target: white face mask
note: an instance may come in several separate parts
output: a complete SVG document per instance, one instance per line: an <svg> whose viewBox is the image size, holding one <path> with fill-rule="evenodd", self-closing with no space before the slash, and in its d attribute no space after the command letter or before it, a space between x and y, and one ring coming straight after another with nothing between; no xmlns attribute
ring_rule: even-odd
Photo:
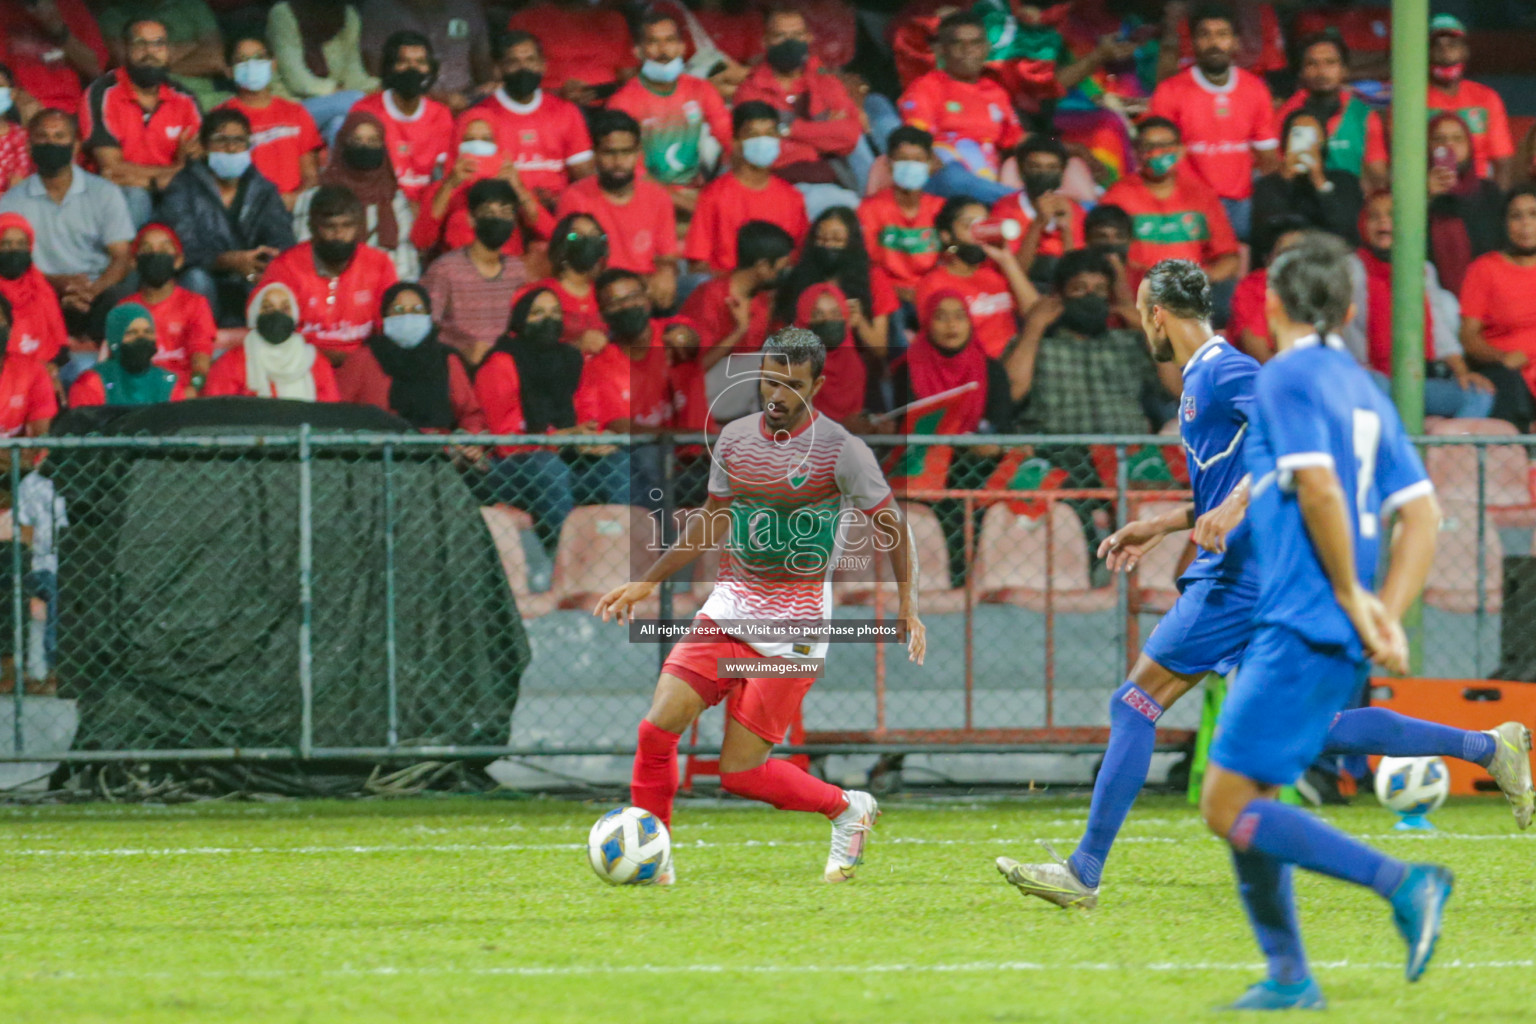
<svg viewBox="0 0 1536 1024"><path fill-rule="evenodd" d="M423 313L407 313L388 316L383 319L383 334L401 348L411 349L417 347L430 335L433 325L430 315Z"/></svg>
<svg viewBox="0 0 1536 1024"><path fill-rule="evenodd" d="M464 154L477 157L491 157L496 155L497 151L496 143L491 140L466 140L459 145L459 151Z"/></svg>
<svg viewBox="0 0 1536 1024"><path fill-rule="evenodd" d="M231 77L240 88L254 92L266 89L271 82L273 75L273 61L263 58L253 58L234 65Z"/></svg>
<svg viewBox="0 0 1536 1024"><path fill-rule="evenodd" d="M676 82L682 74L684 69L684 61L680 56L664 63L651 60L644 61L641 73L647 80L665 84Z"/></svg>
<svg viewBox="0 0 1536 1024"><path fill-rule="evenodd" d="M0 116L9 113L13 105L12 91L10 87L0 87Z"/></svg>

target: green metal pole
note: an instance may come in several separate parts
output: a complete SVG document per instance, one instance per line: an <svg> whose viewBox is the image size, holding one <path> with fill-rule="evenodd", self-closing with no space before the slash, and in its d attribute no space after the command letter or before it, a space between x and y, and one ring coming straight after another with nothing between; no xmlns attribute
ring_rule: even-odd
<svg viewBox="0 0 1536 1024"><path fill-rule="evenodd" d="M1392 119L1391 162L1392 190L1395 196L1392 265L1393 310L1392 397L1407 430L1412 434L1422 433L1425 350L1424 264L1427 253L1427 114L1429 0L1394 0L1392 15ZM1422 671L1422 606L1416 603L1403 618L1409 636L1413 673Z"/></svg>

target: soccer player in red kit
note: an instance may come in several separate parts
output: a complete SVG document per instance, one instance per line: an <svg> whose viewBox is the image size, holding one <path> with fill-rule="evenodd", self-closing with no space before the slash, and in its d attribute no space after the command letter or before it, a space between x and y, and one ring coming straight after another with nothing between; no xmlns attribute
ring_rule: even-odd
<svg viewBox="0 0 1536 1024"><path fill-rule="evenodd" d="M782 809L820 813L832 821L832 844L822 878L835 883L853 878L879 810L870 793L842 790L785 761L768 758L794 719L815 677L795 661L825 657L826 636L816 629L831 618L831 571L844 550L846 524L859 509L871 518L877 538L868 555L889 551L899 594L898 618L913 662L923 663L927 639L915 606L916 577L910 535L876 459L865 443L813 409L816 395L824 383L825 348L815 333L786 327L766 342L757 384L764 411L732 421L714 439L707 505L689 517L681 540L662 554L640 580L616 588L598 601L596 616L625 622L662 581L724 542L717 584L686 637L672 651L662 669L650 710L640 724L630 799L669 824L678 779L677 748L681 735L705 709L725 701L727 721L720 757L720 782L725 791ZM672 884L677 876L670 854L656 884Z"/></svg>

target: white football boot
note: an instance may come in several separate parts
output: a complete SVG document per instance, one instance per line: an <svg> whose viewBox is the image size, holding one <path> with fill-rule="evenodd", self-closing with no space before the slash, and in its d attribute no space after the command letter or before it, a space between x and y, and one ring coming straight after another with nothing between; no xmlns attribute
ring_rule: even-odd
<svg viewBox="0 0 1536 1024"><path fill-rule="evenodd" d="M1042 845L1053 859L1051 863L1023 864L1010 857L1001 856L996 859L997 870L1022 893L1040 898L1063 908L1088 910L1096 907L1100 887L1087 887L1078 877L1066 861L1058 855L1050 845L1042 842Z"/></svg>
<svg viewBox="0 0 1536 1024"><path fill-rule="evenodd" d="M844 812L832 821L831 846L824 873L824 882L839 883L853 879L858 866L862 861L871 831L880 813L877 801L868 793L860 791L844 791L849 804Z"/></svg>
<svg viewBox="0 0 1536 1024"><path fill-rule="evenodd" d="M1529 728L1517 722L1507 722L1485 733L1494 739L1496 745L1494 757L1486 769L1498 784L1510 803L1519 828L1523 830L1530 825L1536 805L1536 794L1533 790L1531 763L1532 736Z"/></svg>

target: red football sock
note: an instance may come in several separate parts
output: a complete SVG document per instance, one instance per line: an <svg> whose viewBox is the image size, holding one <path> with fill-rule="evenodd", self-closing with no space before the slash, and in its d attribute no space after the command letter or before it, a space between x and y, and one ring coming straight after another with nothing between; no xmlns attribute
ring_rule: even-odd
<svg viewBox="0 0 1536 1024"><path fill-rule="evenodd" d="M759 767L746 771L720 775L722 788L733 794L767 803L779 809L820 813L830 819L840 815L849 804L841 788L818 779L788 761L770 759Z"/></svg>
<svg viewBox="0 0 1536 1024"><path fill-rule="evenodd" d="M673 802L678 786L677 750L681 736L662 729L646 720L642 720L638 732L638 746L632 771L631 798L632 804L657 815L670 831Z"/></svg>

